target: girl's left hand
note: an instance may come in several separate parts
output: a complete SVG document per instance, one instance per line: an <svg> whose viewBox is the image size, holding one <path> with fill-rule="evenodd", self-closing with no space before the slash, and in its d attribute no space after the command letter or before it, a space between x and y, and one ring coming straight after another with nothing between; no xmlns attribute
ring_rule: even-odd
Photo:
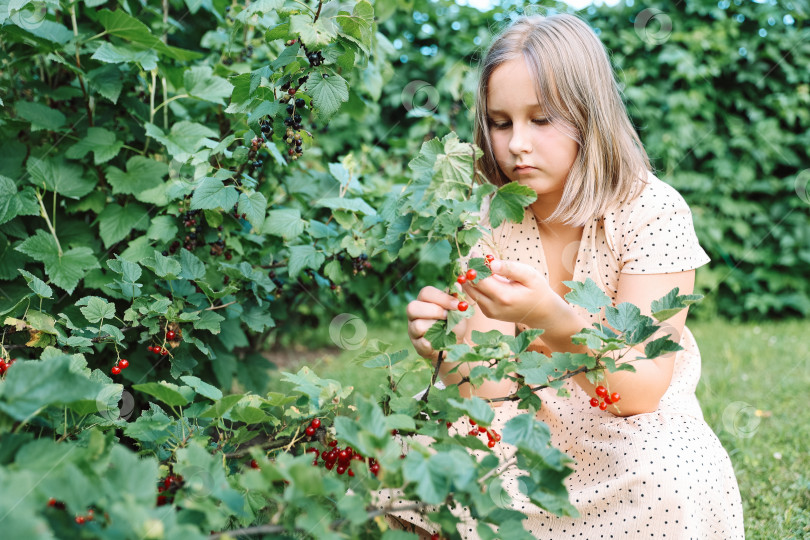
<svg viewBox="0 0 810 540"><path fill-rule="evenodd" d="M509 322L526 324L532 327L543 327L534 325L543 323L553 316L553 311L559 304L560 299L551 288L547 279L535 268L529 265L512 261L501 261L495 260L490 265L493 275L480 281L474 285L468 282L461 286L465 293L482 311L488 318Z"/></svg>

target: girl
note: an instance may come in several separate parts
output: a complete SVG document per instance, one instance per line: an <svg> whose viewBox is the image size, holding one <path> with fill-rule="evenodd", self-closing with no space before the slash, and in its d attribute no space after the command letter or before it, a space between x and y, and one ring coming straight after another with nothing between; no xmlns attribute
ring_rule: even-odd
<svg viewBox="0 0 810 540"><path fill-rule="evenodd" d="M568 304L563 297L569 290L562 281L593 279L617 305L629 301L649 314L651 303L677 286L683 295L693 291L695 269L709 262L694 233L690 209L677 191L651 174L649 160L625 112L605 49L592 30L574 15L521 17L495 40L483 61L476 108L475 143L485 151L479 167L496 186L514 181L530 187L538 194L520 224L504 223L474 249L472 256L494 255L493 277L462 286L476 313L454 328L459 339L471 344L472 332L496 329L510 336L532 327L546 330L531 347L549 356L553 351L588 352L585 347L572 345L571 336L605 317ZM520 494L514 477L505 484L515 507L530 516L525 525L537 538L743 538L741 499L729 457L704 419L694 393L700 373L700 353L686 323L686 309L668 321L666 332L685 349L664 358L634 362L636 371L605 374L602 384L621 395L620 410L613 404L603 411L588 404L596 389L582 373L566 382L570 397L559 397L552 388L538 392L543 404L537 416L551 428L553 444L576 460L575 472L566 479L571 501L580 513L580 518L556 517L534 506ZM409 336L418 354L436 361L438 355L423 336L433 323L458 306L458 299L433 287L425 287L407 309ZM509 394L510 381L461 387L462 394L493 398ZM437 529L417 513L400 513L390 519L425 536ZM507 402L496 410L496 429L517 412L515 402ZM462 375L446 373L454 366L444 362L441 372L446 383L458 383ZM460 532L464 538L477 538L471 519ZM629 351L622 361L644 358L642 347Z"/></svg>

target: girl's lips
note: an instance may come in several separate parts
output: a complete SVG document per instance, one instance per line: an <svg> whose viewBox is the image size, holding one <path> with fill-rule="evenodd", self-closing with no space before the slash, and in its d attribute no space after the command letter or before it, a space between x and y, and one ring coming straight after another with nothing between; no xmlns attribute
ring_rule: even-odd
<svg viewBox="0 0 810 540"><path fill-rule="evenodd" d="M515 169L516 172L527 172L532 171L537 169L535 167L527 166L516 166Z"/></svg>

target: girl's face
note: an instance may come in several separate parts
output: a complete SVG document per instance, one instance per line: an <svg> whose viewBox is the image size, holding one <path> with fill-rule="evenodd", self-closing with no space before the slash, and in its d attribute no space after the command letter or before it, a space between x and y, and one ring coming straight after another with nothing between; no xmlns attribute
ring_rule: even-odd
<svg viewBox="0 0 810 540"><path fill-rule="evenodd" d="M543 106L536 94L535 87L528 69L521 58L503 63L492 73L489 81L487 99L487 114L489 122L489 132L496 161L507 178L532 188L539 196L536 204L546 202L553 206L546 213L551 213L562 195L564 185L578 152L578 143L547 119Z"/></svg>

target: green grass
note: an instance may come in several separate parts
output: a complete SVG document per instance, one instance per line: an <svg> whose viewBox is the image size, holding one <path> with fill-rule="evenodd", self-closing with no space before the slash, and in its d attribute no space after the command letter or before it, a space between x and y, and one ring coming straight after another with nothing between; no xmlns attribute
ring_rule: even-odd
<svg viewBox="0 0 810 540"><path fill-rule="evenodd" d="M730 455L739 483L744 506L746 539L797 539L810 537L810 404L808 393L810 377L810 322L802 321L756 324L735 324L718 321L689 322L701 350L703 370L697 393L707 422L713 429ZM333 351L308 364L320 377L336 379L345 385L353 386L357 395L374 395L386 382L384 370L365 370L356 360L356 351ZM410 348L403 320L386 327L369 328L368 336L393 344L395 349ZM426 371L403 382L405 392L416 392L424 388L429 379ZM297 371L301 364L284 366L284 371ZM272 386L279 391L286 386L275 381Z"/></svg>

